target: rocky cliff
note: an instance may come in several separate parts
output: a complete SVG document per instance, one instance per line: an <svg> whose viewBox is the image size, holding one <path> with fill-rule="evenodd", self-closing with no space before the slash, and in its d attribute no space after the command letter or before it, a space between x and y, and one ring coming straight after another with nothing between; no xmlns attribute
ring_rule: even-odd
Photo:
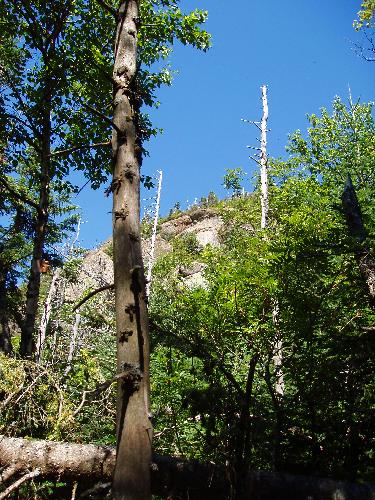
<svg viewBox="0 0 375 500"><path fill-rule="evenodd" d="M171 240L190 234L194 234L201 247L208 245L217 246L220 242L220 232L223 227L223 221L216 213L208 209L197 209L187 214L184 214L160 224L156 237L155 254L156 259L172 251ZM111 253L112 242L109 240L101 246L88 252L83 259L77 281L68 285L65 291L65 298L72 302L77 301L88 288L94 289L113 283L113 271ZM179 272L182 276L187 286L191 287L204 285L202 274L205 265L196 262L188 268L180 268ZM142 242L143 259L146 267L149 261L151 246L151 238L144 238Z"/></svg>

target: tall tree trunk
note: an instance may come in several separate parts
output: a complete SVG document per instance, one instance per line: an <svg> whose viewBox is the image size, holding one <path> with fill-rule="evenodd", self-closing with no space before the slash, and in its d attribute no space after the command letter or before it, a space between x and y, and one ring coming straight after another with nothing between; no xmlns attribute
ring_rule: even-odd
<svg viewBox="0 0 375 500"><path fill-rule="evenodd" d="M0 351L8 355L12 354L13 350L11 340L11 336L9 324L9 317L7 309L6 300L6 271L0 270L1 274L0 275ZM0 266L4 263L0 261Z"/></svg>
<svg viewBox="0 0 375 500"><path fill-rule="evenodd" d="M39 202L35 222L32 259L30 272L27 289L26 308L25 312L26 316L21 335L21 341L20 352L22 357L27 358L31 358L35 350L35 342L34 335L40 292L41 261L43 256L43 252L47 228L49 207L50 180L51 170L51 135L52 131L51 124L51 97L52 79L47 68L45 84L41 105L43 110L43 114L41 122L41 138L40 179Z"/></svg>
<svg viewBox="0 0 375 500"><path fill-rule="evenodd" d="M7 315L2 312L4 311L0 311L0 351L1 351L5 354L10 355L13 353L13 349L11 341L11 334L10 330L9 321Z"/></svg>
<svg viewBox="0 0 375 500"><path fill-rule="evenodd" d="M268 184L268 168L267 145L267 123L269 115L269 111L267 95L267 86L263 85L261 88L262 94L262 103L263 111L261 123L261 148L260 158L261 176L261 228L264 229L268 226L269 199ZM273 350L273 359L275 367L275 372L276 380L275 387L276 395L282 398L284 394L284 380L282 368L283 360L283 354L282 335L279 326L279 305L276 298L273 302L272 318L276 331L276 337Z"/></svg>
<svg viewBox="0 0 375 500"><path fill-rule="evenodd" d="M261 86L262 96L262 101L263 111L261 123L260 163L261 171L261 210L262 208L261 217L261 228L264 229L267 227L268 219L269 202L268 201L268 169L267 146L267 125L269 110L268 112L267 89L266 85Z"/></svg>
<svg viewBox="0 0 375 500"><path fill-rule="evenodd" d="M275 368L275 376L276 380L275 385L275 392L277 397L283 398L285 386L282 366L283 364L283 349L282 334L280 329L279 320L279 303L277 299L276 299L272 301L273 303L272 318L276 331L275 341L273 347L273 360Z"/></svg>
<svg viewBox="0 0 375 500"><path fill-rule="evenodd" d="M251 359L249 363L244 397L241 406L238 425L238 431L237 442L235 446L234 457L234 471L235 475L234 480L235 497L239 499L248 498L248 491L246 491L246 478L249 468L249 463L252 444L253 425L250 418L251 412L251 407L253 396L253 386L256 367L260 356L256 353Z"/></svg>
<svg viewBox="0 0 375 500"><path fill-rule="evenodd" d="M114 84L113 101L114 105L112 145L113 153L113 247L117 342L117 373L128 372L127 377L118 383L117 424L117 456L113 484L113 498L117 500L141 500L151 498L150 489L150 473L152 430L149 406L149 350L148 321L144 272L142 259L140 233L140 173L141 151L138 133L138 113L139 103L137 99L135 82L137 69L137 31L139 20L139 0L120 1L115 47L115 59L113 77Z"/></svg>

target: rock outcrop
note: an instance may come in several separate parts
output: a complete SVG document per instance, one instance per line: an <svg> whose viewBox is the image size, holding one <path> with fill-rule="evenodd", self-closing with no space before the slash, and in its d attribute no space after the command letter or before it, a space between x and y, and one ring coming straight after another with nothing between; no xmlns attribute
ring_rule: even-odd
<svg viewBox="0 0 375 500"><path fill-rule="evenodd" d="M171 240L189 234L194 234L200 246L203 247L207 245L216 246L220 245L220 232L224 226L221 218L211 210L197 209L189 214L183 214L175 219L169 220L161 224L156 238L155 251L156 259L172 251ZM98 248L89 251L83 259L76 282L67 285L65 292L65 298L72 302L77 301L88 288L95 289L113 283L113 270L111 254L111 239ZM203 275L205 265L195 261L189 268L181 267L178 271L187 287L192 288L206 285ZM142 241L142 248L144 262L146 266L150 258L151 238Z"/></svg>

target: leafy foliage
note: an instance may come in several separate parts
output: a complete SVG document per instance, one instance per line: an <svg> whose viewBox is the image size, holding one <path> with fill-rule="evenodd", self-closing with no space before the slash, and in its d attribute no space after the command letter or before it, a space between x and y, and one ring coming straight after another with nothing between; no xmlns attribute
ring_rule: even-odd
<svg viewBox="0 0 375 500"><path fill-rule="evenodd" d="M340 207L340 198L348 171L355 179L369 234L372 234L373 187L371 164L373 160L373 124L370 105L352 105L348 109L336 98L332 116L324 109L320 116L311 116L307 140L299 132L293 134L289 145L290 159L286 162L272 161L272 171L276 177L270 193L271 216L269 230L260 232L260 214L258 199L254 196L234 199L221 206L222 215L228 223L223 245L220 249L206 249L196 258L207 263L205 276L208 288L191 290L184 288L177 274L172 272L178 264L169 256L157 265L151 308L151 316L156 338L163 342L178 366L181 353L193 361L198 382L188 389L179 384L172 396L186 401L188 418L183 407L178 425L181 435L204 436L203 440L190 449L190 456L208 457L216 461L225 461L238 471L242 464L309 474L332 475L337 477L370 479L373 473L374 428L371 423L373 411L373 312L366 284L360 272L355 255L357 244L349 234ZM275 341L282 338L282 373L286 389L282 397L274 390L278 374L274 363ZM160 422L168 428L165 412ZM161 435L157 445L166 446ZM279 306L275 323L275 302ZM369 236L368 246L372 249L372 240Z"/></svg>
<svg viewBox="0 0 375 500"><path fill-rule="evenodd" d="M372 20L374 16L375 8L375 4L374 0L363 0L362 4L361 5L361 9L358 13L358 20L354 21L354 26L357 30L363 27L364 26L368 26L366 27L372 26Z"/></svg>
<svg viewBox="0 0 375 500"><path fill-rule="evenodd" d="M238 196L242 188L242 183L244 179L245 174L242 168L239 167L234 169L227 169L223 182L223 186L228 190L232 190L234 196Z"/></svg>

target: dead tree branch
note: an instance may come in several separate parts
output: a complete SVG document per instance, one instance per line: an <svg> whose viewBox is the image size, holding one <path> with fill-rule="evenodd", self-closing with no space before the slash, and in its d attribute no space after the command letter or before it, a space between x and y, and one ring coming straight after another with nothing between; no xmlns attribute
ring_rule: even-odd
<svg viewBox="0 0 375 500"><path fill-rule="evenodd" d="M74 312L81 307L84 303L97 294L103 291L109 290L113 290L114 288L114 284L108 284L98 288L91 292L75 305L72 310Z"/></svg>
<svg viewBox="0 0 375 500"><path fill-rule="evenodd" d="M38 469L34 469L34 470L24 475L12 484L1 493L0 494L0 500L4 499L8 496L14 491L18 489L23 483L32 479L40 475L40 470Z"/></svg>

